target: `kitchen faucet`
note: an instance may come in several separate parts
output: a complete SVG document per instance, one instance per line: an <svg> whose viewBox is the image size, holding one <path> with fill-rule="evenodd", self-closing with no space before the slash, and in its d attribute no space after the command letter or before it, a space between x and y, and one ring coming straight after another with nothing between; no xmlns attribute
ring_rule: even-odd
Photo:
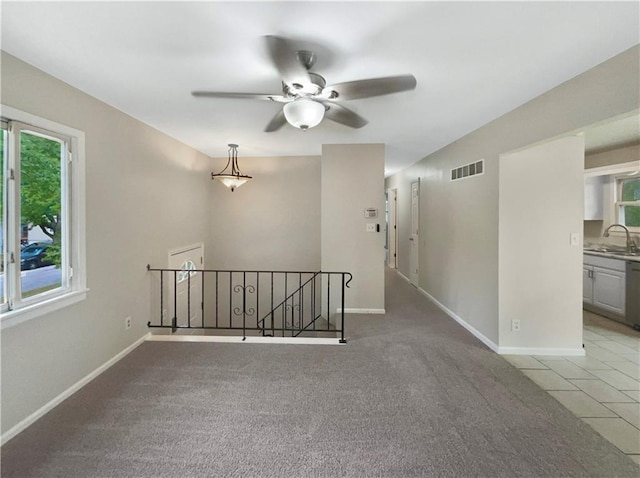
<svg viewBox="0 0 640 478"><path fill-rule="evenodd" d="M638 251L637 245L636 245L634 240L631 238L629 230L625 225L619 224L611 224L605 231L603 234L603 237L609 237L609 230L616 226L623 228L626 234L626 252L634 253Z"/></svg>

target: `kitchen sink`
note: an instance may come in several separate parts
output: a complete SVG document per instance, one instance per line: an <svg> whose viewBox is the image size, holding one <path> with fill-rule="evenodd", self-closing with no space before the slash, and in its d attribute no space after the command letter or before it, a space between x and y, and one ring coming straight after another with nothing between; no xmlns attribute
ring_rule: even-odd
<svg viewBox="0 0 640 478"><path fill-rule="evenodd" d="M587 247L583 250L594 252L611 253L621 253L626 252L625 249L621 248L621 249L606 247Z"/></svg>

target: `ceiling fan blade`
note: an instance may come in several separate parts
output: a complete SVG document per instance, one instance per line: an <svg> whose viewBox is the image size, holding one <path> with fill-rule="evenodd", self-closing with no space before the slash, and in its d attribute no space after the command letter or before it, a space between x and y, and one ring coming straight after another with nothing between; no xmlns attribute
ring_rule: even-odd
<svg viewBox="0 0 640 478"><path fill-rule="evenodd" d="M328 102L322 102L323 105L328 108L325 112L325 118L329 119L335 122L354 128L361 128L368 124L368 121L364 118L351 110L339 104Z"/></svg>
<svg viewBox="0 0 640 478"><path fill-rule="evenodd" d="M295 50L285 38L274 36L265 36L268 49L272 59L282 78L284 83L289 85L296 84L305 85L311 82L308 71L298 58Z"/></svg>
<svg viewBox="0 0 640 478"><path fill-rule="evenodd" d="M276 131L282 127L286 123L286 119L283 112L282 108L271 120L265 128L263 132L272 132Z"/></svg>
<svg viewBox="0 0 640 478"><path fill-rule="evenodd" d="M378 96L415 89L417 82L413 75L400 75L394 76L353 81L327 86L324 91L334 92L339 95L331 99L346 100L350 100Z"/></svg>
<svg viewBox="0 0 640 478"><path fill-rule="evenodd" d="M251 93L230 93L222 92L200 91L192 91L192 96L197 97L225 98L238 99L252 99L269 101L280 102L287 102L292 100L281 95L275 95Z"/></svg>

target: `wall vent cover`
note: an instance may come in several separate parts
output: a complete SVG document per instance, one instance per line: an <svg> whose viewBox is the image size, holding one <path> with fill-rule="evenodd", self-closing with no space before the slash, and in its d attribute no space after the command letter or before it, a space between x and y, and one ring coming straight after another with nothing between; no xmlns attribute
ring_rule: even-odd
<svg viewBox="0 0 640 478"><path fill-rule="evenodd" d="M484 173L484 160L480 160L457 168L451 169L451 181L463 179L473 176L479 175Z"/></svg>

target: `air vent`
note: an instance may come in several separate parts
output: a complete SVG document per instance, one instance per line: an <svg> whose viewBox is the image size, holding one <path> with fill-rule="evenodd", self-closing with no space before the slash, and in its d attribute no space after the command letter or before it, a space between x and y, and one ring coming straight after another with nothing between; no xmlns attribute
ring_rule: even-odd
<svg viewBox="0 0 640 478"><path fill-rule="evenodd" d="M479 161L468 164L451 170L451 180L453 181L463 179L481 174L483 174L484 170L484 160L479 160Z"/></svg>

